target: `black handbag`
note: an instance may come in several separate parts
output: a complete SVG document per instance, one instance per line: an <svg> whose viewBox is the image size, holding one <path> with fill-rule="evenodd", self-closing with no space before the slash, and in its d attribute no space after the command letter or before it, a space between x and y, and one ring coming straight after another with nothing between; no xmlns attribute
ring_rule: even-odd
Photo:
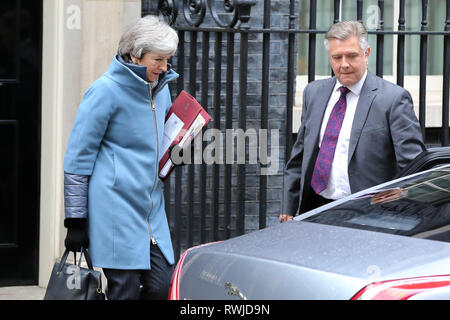
<svg viewBox="0 0 450 320"><path fill-rule="evenodd" d="M51 274L44 298L44 300L104 300L105 296L102 290L101 272L93 269L91 258L87 249L82 248L80 258L77 265L76 253L74 251L75 264L66 263L66 261L70 251L66 250L63 255L60 262L55 263ZM82 256L84 255L88 268L82 268L81 265Z"/></svg>

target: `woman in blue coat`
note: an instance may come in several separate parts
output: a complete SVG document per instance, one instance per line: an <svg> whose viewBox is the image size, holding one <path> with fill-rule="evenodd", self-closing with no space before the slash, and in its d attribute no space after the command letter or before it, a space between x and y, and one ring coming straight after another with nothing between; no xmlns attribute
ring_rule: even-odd
<svg viewBox="0 0 450 320"><path fill-rule="evenodd" d="M80 104L68 143L64 161L65 226L68 230L65 242L66 248L75 252L88 245L94 266L101 267L108 281L107 288L107 299L167 298L174 261L174 255L164 205L164 199L158 176L159 147L163 138L164 121L172 103L167 84L179 76L168 66L168 60L176 51L178 43L177 33L168 25L155 16L148 16L140 19L123 34L118 47L118 52L105 73L90 86Z"/></svg>

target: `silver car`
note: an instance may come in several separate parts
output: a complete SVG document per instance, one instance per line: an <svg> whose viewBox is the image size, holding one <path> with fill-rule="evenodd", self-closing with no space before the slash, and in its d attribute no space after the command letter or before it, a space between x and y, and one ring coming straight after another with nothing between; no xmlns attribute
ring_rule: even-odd
<svg viewBox="0 0 450 320"><path fill-rule="evenodd" d="M228 240L192 248L186 251L176 266L170 294L171 299L385 299L450 299L450 165L446 165L417 173L368 189L296 217L294 220Z"/></svg>

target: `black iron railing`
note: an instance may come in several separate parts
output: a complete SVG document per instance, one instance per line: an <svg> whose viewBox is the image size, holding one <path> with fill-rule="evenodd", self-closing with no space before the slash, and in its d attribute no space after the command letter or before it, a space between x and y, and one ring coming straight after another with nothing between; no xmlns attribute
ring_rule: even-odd
<svg viewBox="0 0 450 320"><path fill-rule="evenodd" d="M306 30L298 27L298 0L283 1L229 0L220 1L208 0L142 0L143 15L151 13L163 15L178 31L180 40L178 52L173 62L175 68L180 74L176 91L187 90L196 97L212 116L212 128L223 131L239 128L245 131L252 116L248 114L249 91L254 89L256 83L259 102L258 127L267 131L271 126L270 102L271 94L278 85L285 89L281 108L284 112L284 123L280 123L281 141L280 150L284 151L280 158L280 169L277 176L282 176L283 163L289 156L293 140L292 128L297 56L296 48L298 35L308 34L308 82L316 78L316 40L318 34L323 34L327 31L317 28L317 16L321 14L318 9L316 0L309 1L309 26ZM245 222L250 206L257 206L258 223L253 228L265 228L271 217L277 215L273 208L269 209L267 204L272 204L276 187L280 187L282 179L268 181L272 177L258 173L264 166L260 164L253 177L247 172L252 167L245 164L214 164L210 166L203 164L178 167L165 186L166 205L173 233L175 250L178 257L183 249L199 243L223 239L242 234L249 230ZM379 15L378 28L368 32L376 37L376 75L384 75L383 62L386 35L395 35L397 39L396 83L403 87L405 76L405 37L420 36L420 51L419 120L425 137L427 62L429 37L444 36L442 76L443 74L441 144L446 147L449 143L450 4L450 0L445 1L446 14L440 31L428 31L428 0L422 0L422 20L416 30L406 31L405 0L398 0L398 24L396 30L385 29L385 1L378 1ZM281 40L283 53L287 62L283 68L272 68L271 43ZM282 14L285 22L273 28L271 19L278 13L272 8L289 3ZM363 21L363 0L356 0L355 20ZM341 0L334 0L333 22L340 21ZM257 187L257 200L248 201L246 193L248 189ZM247 81L254 68L260 68L259 82ZM249 52L249 45L254 44L254 39L260 39L259 52ZM274 72L282 73L279 84L272 76Z"/></svg>

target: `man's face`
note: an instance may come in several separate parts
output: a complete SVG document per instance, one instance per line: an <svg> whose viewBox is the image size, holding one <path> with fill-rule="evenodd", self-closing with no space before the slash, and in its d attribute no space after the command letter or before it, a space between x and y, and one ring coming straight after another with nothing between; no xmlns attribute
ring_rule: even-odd
<svg viewBox="0 0 450 320"><path fill-rule="evenodd" d="M334 73L341 84L348 87L357 83L363 76L367 67L368 58L370 53L370 47L368 47L365 53L360 47L358 37L354 36L346 40L332 39L329 40L329 52L328 52L330 63Z"/></svg>

